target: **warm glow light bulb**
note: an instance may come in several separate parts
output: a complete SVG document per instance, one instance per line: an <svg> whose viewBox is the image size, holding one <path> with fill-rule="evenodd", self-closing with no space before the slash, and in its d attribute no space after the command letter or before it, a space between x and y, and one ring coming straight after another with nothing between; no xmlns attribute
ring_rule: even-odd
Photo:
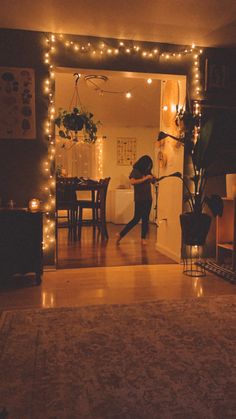
<svg viewBox="0 0 236 419"><path fill-rule="evenodd" d="M126 98L131 98L132 96L131 92L127 92L126 94Z"/></svg>
<svg viewBox="0 0 236 419"><path fill-rule="evenodd" d="M152 79L150 78L148 78L147 81L148 84L151 84L152 83Z"/></svg>

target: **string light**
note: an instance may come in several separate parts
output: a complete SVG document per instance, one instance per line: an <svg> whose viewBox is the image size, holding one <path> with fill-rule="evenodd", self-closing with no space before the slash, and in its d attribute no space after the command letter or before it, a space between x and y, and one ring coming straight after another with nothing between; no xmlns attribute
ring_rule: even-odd
<svg viewBox="0 0 236 419"><path fill-rule="evenodd" d="M57 39L56 35L51 35L46 42L47 50L44 54L44 62L48 67L49 77L44 80L44 93L47 95L49 104L48 109L48 117L45 126L45 135L48 142L48 151L47 160L43 164L43 170L45 181L44 185L42 185L42 189L45 196L43 209L45 213L43 243L43 247L44 251L49 251L54 248L55 234L55 181L54 177L55 155L55 135L54 120L55 116L54 93L54 80L55 74L54 67L51 56L56 53L55 43Z"/></svg>
<svg viewBox="0 0 236 419"><path fill-rule="evenodd" d="M203 51L199 49L193 44L182 52L178 51L168 52L163 51L158 47L143 50L142 47L129 41L117 41L116 47L106 46L105 42L100 43L97 47L89 42L79 43L70 40L63 34L52 34L45 39L45 49L43 59L44 64L46 65L50 76L45 80L43 90L48 99L48 117L45 126L45 136L48 142L48 153L47 160L43 165L43 169L45 180L45 184L42 188L46 197L44 201L45 219L43 246L45 251L49 251L54 248L55 236L55 183L54 179L55 165L55 128L54 119L55 115L54 96L54 79L55 75L52 55L53 57L57 52L56 43L59 42L63 44L65 48L70 49L76 54L86 53L95 58L99 56L101 60L104 55L108 58L120 54L125 54L130 56L139 54L143 59L162 60L179 60L185 55L189 55L193 57L193 71L196 77L192 77L192 84L194 88L194 96L200 97L201 89L201 76L199 62L199 58ZM98 141L97 166L98 177L102 177L102 142ZM195 112L200 114L200 106L198 100L195 100ZM131 92L126 92L126 97L131 98ZM151 84L151 79L148 79L146 83Z"/></svg>
<svg viewBox="0 0 236 419"><path fill-rule="evenodd" d="M96 175L97 179L101 179L103 176L103 141L101 137L96 141L95 146L95 157Z"/></svg>
<svg viewBox="0 0 236 419"><path fill-rule="evenodd" d="M183 55L186 55L194 53L196 57L202 53L202 49L198 50L194 43L191 46L191 48L185 48L182 53L177 51L169 52L162 52L160 47L158 48L154 47L149 50L142 50L142 47L129 41L117 41L117 46L113 47L107 46L105 42L101 42L97 48L90 42L85 42L79 44L64 38L66 37L62 34L54 34L51 38L51 42L55 43L59 41L63 43L65 47L69 48L73 48L74 51L78 53L85 52L89 54L94 55L98 52L103 55L105 52L109 55L118 54L120 51L124 54L140 53L144 57L148 57L156 59L162 57L169 59L174 57L179 58ZM54 53L56 50L54 44L51 49L51 53ZM46 42L50 42L50 38L49 40Z"/></svg>

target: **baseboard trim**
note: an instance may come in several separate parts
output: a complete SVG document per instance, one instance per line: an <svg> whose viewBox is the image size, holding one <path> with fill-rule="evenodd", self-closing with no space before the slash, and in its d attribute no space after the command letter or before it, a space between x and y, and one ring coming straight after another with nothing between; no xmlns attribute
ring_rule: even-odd
<svg viewBox="0 0 236 419"><path fill-rule="evenodd" d="M56 265L45 265L43 268L44 272L54 271L58 270L57 269Z"/></svg>
<svg viewBox="0 0 236 419"><path fill-rule="evenodd" d="M178 254L172 251L164 246L160 245L161 244L156 243L156 248L159 252L172 259L176 262L179 263L181 262L181 255Z"/></svg>

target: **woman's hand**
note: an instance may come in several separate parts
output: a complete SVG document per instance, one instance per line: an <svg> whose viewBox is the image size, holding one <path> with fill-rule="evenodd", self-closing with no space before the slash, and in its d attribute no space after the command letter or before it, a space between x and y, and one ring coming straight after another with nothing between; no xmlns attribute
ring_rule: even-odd
<svg viewBox="0 0 236 419"><path fill-rule="evenodd" d="M131 178L130 179L131 186L132 185L143 183L149 180L154 181L154 183L156 178L151 174L147 174L149 175L146 175L139 179Z"/></svg>
<svg viewBox="0 0 236 419"><path fill-rule="evenodd" d="M157 177L154 175L150 174L146 176L145 177L146 180L150 180L152 184L156 183L157 181Z"/></svg>
<svg viewBox="0 0 236 419"><path fill-rule="evenodd" d="M144 175L144 180L152 180L153 179L153 175L149 174L145 176Z"/></svg>

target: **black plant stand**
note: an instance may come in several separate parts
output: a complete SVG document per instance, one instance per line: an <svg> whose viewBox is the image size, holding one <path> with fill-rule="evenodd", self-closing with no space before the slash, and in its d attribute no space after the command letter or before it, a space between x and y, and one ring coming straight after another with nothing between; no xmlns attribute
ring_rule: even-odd
<svg viewBox="0 0 236 419"><path fill-rule="evenodd" d="M182 249L183 271L183 273L187 275L187 276L196 277L202 277L206 276L205 265L204 267L203 260L203 256L205 253L205 245L189 245L183 244Z"/></svg>

